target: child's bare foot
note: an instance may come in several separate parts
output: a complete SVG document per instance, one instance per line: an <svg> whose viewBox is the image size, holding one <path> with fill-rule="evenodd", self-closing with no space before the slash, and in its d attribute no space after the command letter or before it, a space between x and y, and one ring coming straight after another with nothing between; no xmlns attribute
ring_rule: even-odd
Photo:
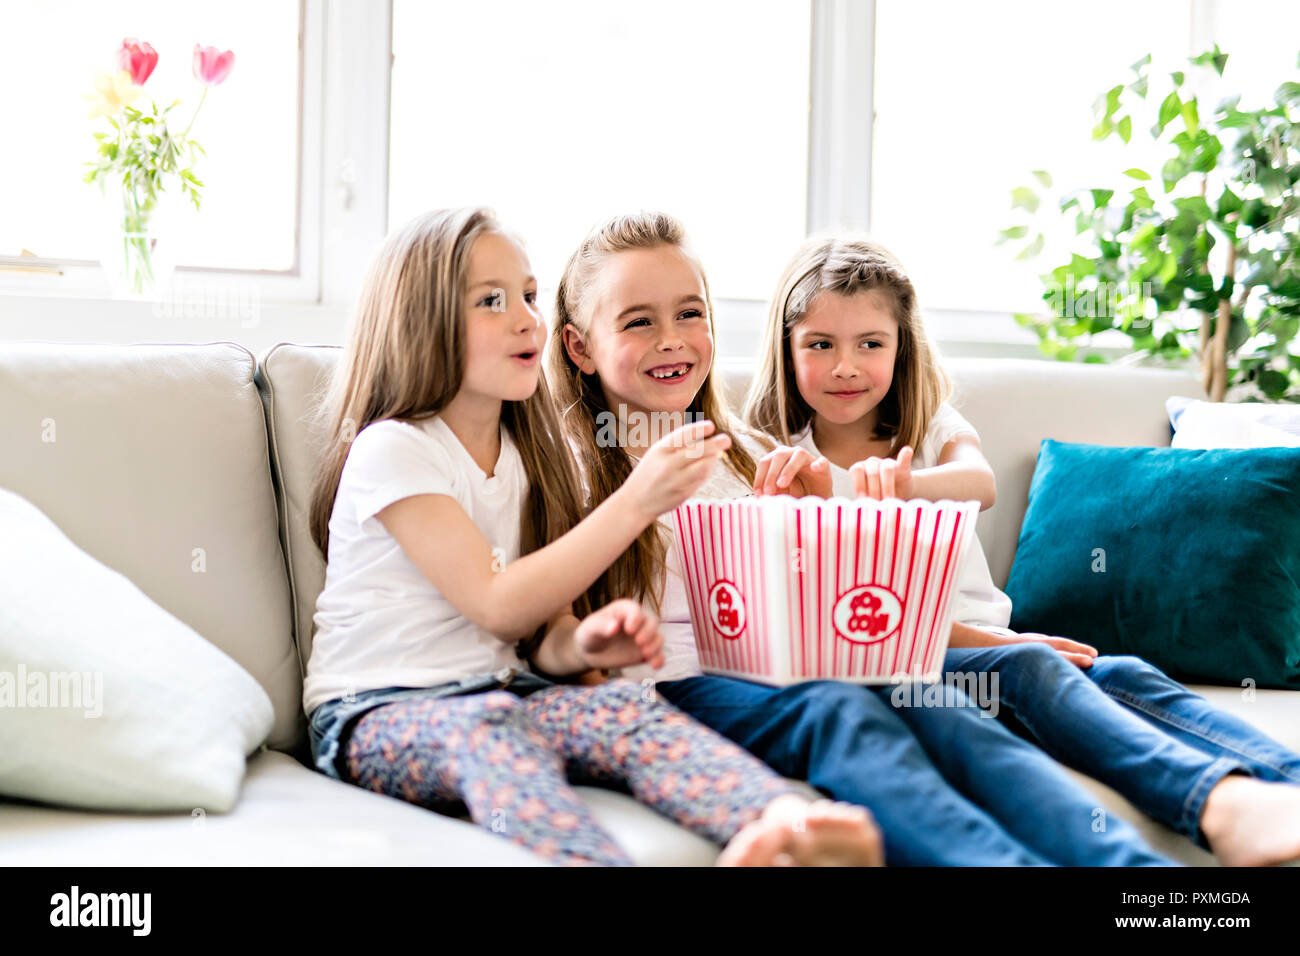
<svg viewBox="0 0 1300 956"><path fill-rule="evenodd" d="M863 807L826 800L809 801L796 794L779 798L768 805L760 819L749 824L738 833L719 857L719 866L880 866L884 863L881 836L869 813Z"/></svg>
<svg viewBox="0 0 1300 956"><path fill-rule="evenodd" d="M1300 787L1283 783L1268 782L1236 774L1226 776L1210 791L1202 811L1200 825L1219 861L1226 866L1262 866L1282 864L1300 858Z"/></svg>

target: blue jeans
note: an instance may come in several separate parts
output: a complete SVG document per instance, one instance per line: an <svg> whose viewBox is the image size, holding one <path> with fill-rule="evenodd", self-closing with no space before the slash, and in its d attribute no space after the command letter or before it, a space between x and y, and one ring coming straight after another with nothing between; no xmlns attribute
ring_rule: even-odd
<svg viewBox="0 0 1300 956"><path fill-rule="evenodd" d="M906 865L1167 865L1172 862L1149 850L1130 826L1116 819L1097 830L1097 802L1054 761L985 715L958 689L940 684L941 707L893 707L888 700L892 688L872 688L831 681L815 681L779 688L726 677L706 675L656 685L664 697L687 713L748 749L784 775L802 779L836 799L867 806L880 824L888 863Z"/></svg>
<svg viewBox="0 0 1300 956"><path fill-rule="evenodd" d="M1051 756L1115 789L1143 811L1209 849L1198 823L1208 792L1229 772L1249 773L1262 779L1300 784L1300 757L1242 720L1216 708L1137 656L1098 656L1087 670L1075 666L1046 644L1034 642L1001 646L949 649L944 662L945 671L997 672L1000 700Z"/></svg>

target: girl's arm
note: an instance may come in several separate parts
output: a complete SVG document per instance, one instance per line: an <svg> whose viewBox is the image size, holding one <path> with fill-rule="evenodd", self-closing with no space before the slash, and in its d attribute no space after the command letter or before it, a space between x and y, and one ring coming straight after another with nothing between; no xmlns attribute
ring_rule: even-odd
<svg viewBox="0 0 1300 956"><path fill-rule="evenodd" d="M1024 633L1013 636L997 634L954 621L951 628L950 647L998 646L1017 643L1036 642L1045 643L1057 650L1066 659L1083 668L1090 667L1098 652L1091 646L1062 637L1056 637L1035 633Z"/></svg>
<svg viewBox="0 0 1300 956"><path fill-rule="evenodd" d="M725 434L709 438L713 423L697 422L675 431L651 447L625 483L573 529L550 544L495 571L491 546L457 501L444 494L416 494L391 503L375 515L428 580L470 621L509 644L533 635L539 627L580 596L659 515L676 507L704 482L731 441Z"/></svg>
<svg viewBox="0 0 1300 956"><path fill-rule="evenodd" d="M941 449L938 465L912 473L912 496L933 500L947 499L960 501L980 500L982 511L992 507L996 500L996 480L993 470L985 458L978 438L969 433L959 433Z"/></svg>
<svg viewBox="0 0 1300 956"><path fill-rule="evenodd" d="M554 617L533 659L535 666L544 673L560 676L580 673L596 668L628 667L648 663L657 668L663 665L662 641L657 618L631 599L619 599L579 621L569 608Z"/></svg>
<svg viewBox="0 0 1300 956"><path fill-rule="evenodd" d="M919 498L935 501L942 499L980 501L981 511L992 507L996 500L996 480L992 469L983 455L978 438L968 433L960 433L942 447L937 466L911 470L912 450L909 445L901 449L897 460L885 458L870 458L852 465L849 469L857 496L881 499L895 497L904 499Z"/></svg>

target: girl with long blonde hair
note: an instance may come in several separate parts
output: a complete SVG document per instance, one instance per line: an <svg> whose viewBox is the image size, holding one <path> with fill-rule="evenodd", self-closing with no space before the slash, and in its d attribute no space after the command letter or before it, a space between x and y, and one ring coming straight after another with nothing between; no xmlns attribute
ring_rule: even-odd
<svg viewBox="0 0 1300 956"><path fill-rule="evenodd" d="M549 859L566 864L626 865L630 860L570 788L568 777L627 786L637 799L726 848L721 863L872 863L880 858L876 831L865 813L808 798L745 752L624 680L584 687L550 680L598 668L662 663L657 618L627 599L589 605L584 594L643 529L694 491L730 443L707 422L694 423L654 444L617 494L586 513L545 386L539 380L543 337L535 280L521 245L484 209L441 210L415 218L390 234L369 273L324 413L328 445L311 501L311 533L328 560L304 690L313 760L327 775L433 809L465 803L474 821ZM520 645L529 646L536 672L520 657Z"/></svg>
<svg viewBox="0 0 1300 956"><path fill-rule="evenodd" d="M895 255L865 236L812 237L797 250L784 270L768 314L758 372L746 402L746 420L782 444L770 454L757 483L760 494L783 493L780 482L787 474L816 474L814 493L847 497L979 500L985 508L994 503L994 477L974 428L948 402L950 382L928 340L913 283ZM1216 708L1137 656L1098 655L1096 649L1067 637L1011 631L1012 601L994 585L979 541L973 541L958 576L955 620L943 669L980 677L992 673L1000 702L1050 755L1114 788L1140 808L1232 865L1275 864L1300 855L1300 757L1247 723Z"/></svg>

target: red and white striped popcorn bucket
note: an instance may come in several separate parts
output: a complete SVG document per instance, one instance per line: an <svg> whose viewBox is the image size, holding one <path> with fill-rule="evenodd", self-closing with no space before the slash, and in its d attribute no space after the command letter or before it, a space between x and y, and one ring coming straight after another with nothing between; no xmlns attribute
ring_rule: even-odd
<svg viewBox="0 0 1300 956"><path fill-rule="evenodd" d="M688 501L673 512L677 544L702 670L780 686L819 678L866 684L938 679L949 638L959 569L973 538L979 502L885 500L774 496Z"/></svg>

